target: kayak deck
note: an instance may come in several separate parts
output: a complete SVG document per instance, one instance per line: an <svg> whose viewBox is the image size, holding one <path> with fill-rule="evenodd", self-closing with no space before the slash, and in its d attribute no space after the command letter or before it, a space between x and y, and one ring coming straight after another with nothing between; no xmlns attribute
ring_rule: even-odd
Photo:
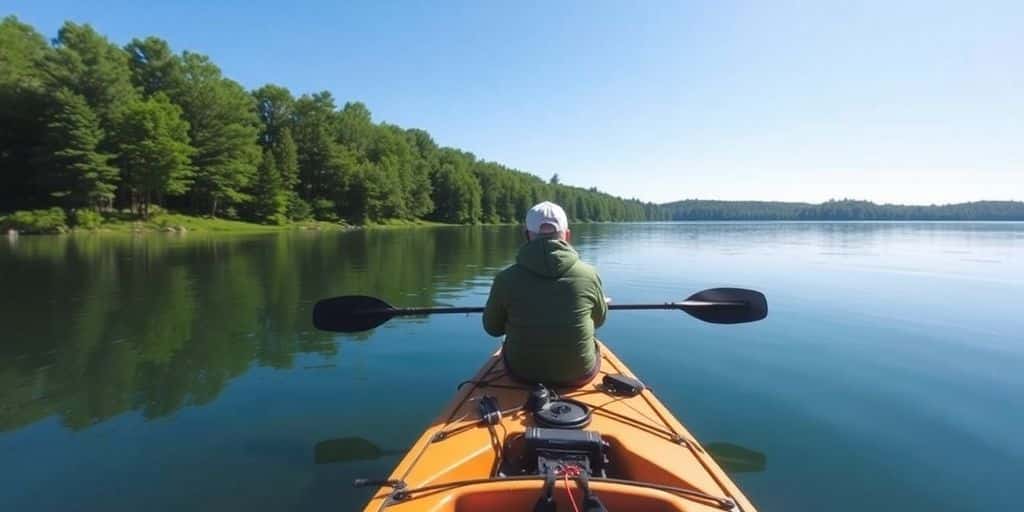
<svg viewBox="0 0 1024 512"><path fill-rule="evenodd" d="M513 457L509 447L530 427L536 426L532 414L522 408L533 388L509 378L499 352L492 355L472 379L463 383L453 400L410 449L388 478L401 488L380 487L364 510L457 512L487 510L532 510L543 490L544 476L512 475L504 470ZM586 404L592 408L591 422L584 430L598 432L607 443L607 478L591 477L590 487L610 511L637 510L691 511L706 510L756 510L750 502L698 442L648 389L630 397L611 395L601 385L605 374L635 375L606 347L600 344L601 370L590 383L574 389L555 389L559 396ZM576 503L582 502L582 492L576 482L560 479L553 490L560 510L573 510L566 492L572 492ZM499 423L490 427L481 421L479 403L484 396L494 397L502 413Z"/></svg>

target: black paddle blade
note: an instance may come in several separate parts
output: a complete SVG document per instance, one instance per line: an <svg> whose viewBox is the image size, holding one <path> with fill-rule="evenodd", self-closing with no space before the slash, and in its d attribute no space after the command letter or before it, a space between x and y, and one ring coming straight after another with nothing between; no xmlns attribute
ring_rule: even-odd
<svg viewBox="0 0 1024 512"><path fill-rule="evenodd" d="M730 443L722 442L712 442L705 446L706 450L712 457L726 472L732 473L760 472L765 470L767 457L763 453Z"/></svg>
<svg viewBox="0 0 1024 512"><path fill-rule="evenodd" d="M391 306L382 300L369 296L351 295L320 300L315 305L313 313L313 323L316 328L321 330L348 333L360 332L372 329L386 322L393 317Z"/></svg>
<svg viewBox="0 0 1024 512"><path fill-rule="evenodd" d="M350 437L326 440L316 443L314 450L314 463L319 464L326 464L359 460L373 460L387 454L386 452L367 439L356 437Z"/></svg>
<svg viewBox="0 0 1024 512"><path fill-rule="evenodd" d="M714 288L699 292L687 298L686 301L697 301L722 304L691 306L683 304L682 309L691 315L706 322L720 324L731 324L753 322L766 318L768 309L766 297L760 291L736 288Z"/></svg>

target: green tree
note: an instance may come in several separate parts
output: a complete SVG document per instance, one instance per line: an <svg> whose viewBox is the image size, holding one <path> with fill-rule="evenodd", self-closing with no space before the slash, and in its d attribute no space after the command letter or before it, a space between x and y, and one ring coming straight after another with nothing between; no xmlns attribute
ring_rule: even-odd
<svg viewBox="0 0 1024 512"><path fill-rule="evenodd" d="M260 122L259 141L265 150L270 149L273 153L278 173L287 196L289 218L305 217L308 205L300 199L297 190L300 180L299 171L298 150L292 133L295 122L295 99L287 88L275 85L267 84L252 92Z"/></svg>
<svg viewBox="0 0 1024 512"><path fill-rule="evenodd" d="M415 217L420 218L428 216L434 209L430 176L433 170L437 168L438 156L438 147L427 131L416 129L410 129L405 131L407 139L415 157L412 166L412 187L408 201L409 212Z"/></svg>
<svg viewBox="0 0 1024 512"><path fill-rule="evenodd" d="M111 206L119 179L119 170L109 163L113 156L98 149L103 135L97 118L83 98L67 89L61 89L55 95L55 110L48 125L45 153L52 185L51 194L61 200L67 208L91 207L98 208L107 208Z"/></svg>
<svg viewBox="0 0 1024 512"><path fill-rule="evenodd" d="M272 150L265 150L253 185L252 198L253 196L252 207L253 217L260 222L274 224L284 224L287 220L287 214L289 196L278 168L275 157Z"/></svg>
<svg viewBox="0 0 1024 512"><path fill-rule="evenodd" d="M413 204L416 198L415 189L420 186L428 185L429 179L418 180L415 172L416 154L403 130L396 126L387 124L371 125L369 145L365 147L363 158L369 161L376 170L378 182L377 192L381 207L378 214L379 218L414 218L418 215L413 211L418 207Z"/></svg>
<svg viewBox="0 0 1024 512"><path fill-rule="evenodd" d="M443 222L458 223L474 223L479 222L481 215L481 197L482 193L480 184L468 168L474 157L470 154L447 148L443 148L440 153L440 165L432 177L434 196L433 201L436 207L432 218Z"/></svg>
<svg viewBox="0 0 1024 512"><path fill-rule="evenodd" d="M219 68L205 56L185 51L181 58L182 86L171 94L172 100L182 108L184 120L188 121L191 144L196 150L192 158L192 164L195 169L195 181L191 191L194 207L215 216L221 211L244 203L250 198L244 191L255 174L261 155L257 139L258 119L253 98L237 83L223 77Z"/></svg>
<svg viewBox="0 0 1024 512"><path fill-rule="evenodd" d="M261 123L260 142L265 148L274 146L280 143L283 131L292 129L294 119L295 99L287 88L271 84L267 84L253 91L252 95L255 101L257 113Z"/></svg>
<svg viewBox="0 0 1024 512"><path fill-rule="evenodd" d="M66 22L50 46L30 27L9 16L0 23L0 191L0 209L23 204L38 208L53 204L48 179L69 174L40 172L39 162L59 163L50 168L69 169L69 158L77 158L96 169L104 154L119 153L116 123L125 104L139 110L135 97L154 98L164 94L181 109L181 116L187 123L193 174L174 172L167 187L140 187L140 177L152 175L137 166L132 169L133 181L123 180L116 197L136 208L188 188L189 199L170 197L168 206L230 216L239 211L265 221L277 211L278 193L266 195L268 187L285 191L290 218L306 218L310 213L328 221L344 217L358 222L396 218L431 218L447 222L470 223L520 220L529 206L544 198L561 202L571 218L579 220L636 220L668 218L677 210L616 197L593 190L562 185L557 174L547 182L534 175L476 158L472 153L437 146L426 131L374 122L367 105L350 101L339 110L329 92L294 97L287 88L268 84L250 93L226 77L208 57L187 51L177 56L166 42L156 37L137 38L119 49L89 26ZM804 204L788 214L863 219L889 215L949 215L993 210L1004 216L1002 207L967 207L936 213L846 202L814 209ZM95 114L96 124L76 105L79 121L64 120L53 126L74 126L71 153L58 143L59 131L46 138L48 113L61 109L56 94L64 88L77 97ZM167 150L166 140L152 141L126 138L133 152ZM93 152L98 159L88 160L90 139L101 136ZM100 186L94 202L101 205L110 195ZM95 172L95 186L111 183ZM260 190L259 208L249 203ZM66 179L57 192L71 192ZM268 151L274 156L272 163L262 155ZM146 127L155 134L165 127Z"/></svg>
<svg viewBox="0 0 1024 512"><path fill-rule="evenodd" d="M366 154L375 136L371 114L367 107L361 102L350 102L345 104L343 108L337 116L337 127L338 141L360 154Z"/></svg>
<svg viewBox="0 0 1024 512"><path fill-rule="evenodd" d="M129 65L133 84L148 96L161 92L170 95L183 88L183 74L180 58L175 55L166 41L155 37L147 37L143 39L133 39L124 49L129 58Z"/></svg>
<svg viewBox="0 0 1024 512"><path fill-rule="evenodd" d="M324 208L316 207L318 203L324 205L331 203L330 209L337 215L338 213L334 204L338 198L343 198L347 192L350 174L356 165L354 157L337 143L335 136L337 127L334 99L327 91L310 95L304 95L295 101L295 119L293 135L297 150L297 158L299 173L299 194L302 199L314 206L314 213L323 216Z"/></svg>
<svg viewBox="0 0 1024 512"><path fill-rule="evenodd" d="M188 123L181 118L181 110L164 95L159 93L150 99L135 99L127 103L116 121L115 138L119 152L116 162L120 165L124 182L128 188L133 209L144 217L148 216L150 203L160 204L165 196L185 194L192 182L193 170L190 164L190 159L195 151L189 144Z"/></svg>
<svg viewBox="0 0 1024 512"><path fill-rule="evenodd" d="M0 48L4 48L0 55L0 84L7 85L21 83L39 83L42 78L39 68L42 60L49 50L45 39L32 27L19 21L16 16L10 15L0 20Z"/></svg>
<svg viewBox="0 0 1024 512"><path fill-rule="evenodd" d="M44 91L45 78L41 64L52 50L41 35L30 26L20 22L15 16L8 16L0 20L0 210L46 206L50 199L42 189L36 165L38 160L35 156L46 131L45 116L49 101Z"/></svg>
<svg viewBox="0 0 1024 512"><path fill-rule="evenodd" d="M87 103L99 116L102 128L107 128L120 106L138 95L131 81L131 71L128 64L128 54L98 33L88 24L81 25L66 21L53 41L55 50L48 53L44 68L52 91L66 88L83 97Z"/></svg>
<svg viewBox="0 0 1024 512"><path fill-rule="evenodd" d="M298 184L299 180L299 174L298 153L296 144L291 134L291 130L287 127L282 129L275 143L271 148L274 154L276 160L276 164L281 175L284 187L289 191L293 191Z"/></svg>

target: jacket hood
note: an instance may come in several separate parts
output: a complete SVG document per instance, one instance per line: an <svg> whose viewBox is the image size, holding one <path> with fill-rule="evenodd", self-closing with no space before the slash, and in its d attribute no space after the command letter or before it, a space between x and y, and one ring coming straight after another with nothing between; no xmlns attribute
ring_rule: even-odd
<svg viewBox="0 0 1024 512"><path fill-rule="evenodd" d="M579 259L578 253L566 241L554 238L542 237L530 241L520 248L517 258L516 263L541 276L555 278L564 275Z"/></svg>

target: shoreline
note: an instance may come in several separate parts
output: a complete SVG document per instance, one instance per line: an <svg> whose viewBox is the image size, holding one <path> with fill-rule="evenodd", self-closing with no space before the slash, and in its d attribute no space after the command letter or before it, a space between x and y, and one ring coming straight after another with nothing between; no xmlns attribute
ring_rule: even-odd
<svg viewBox="0 0 1024 512"><path fill-rule="evenodd" d="M111 235L180 234L194 233L207 234L254 234L290 231L333 231L382 230L416 228L477 226L513 226L519 224L510 222L466 224L453 224L427 220L390 219L382 222L359 224L309 220L280 225L268 225L228 219L203 217L172 213L158 215L148 220L113 220L95 228L68 227L64 226L52 231L22 231L5 228L0 234L7 237L57 235ZM853 224L878 223L1015 223L1024 221L1016 220L952 219L945 220L923 219L889 219L855 220L814 219L796 220L763 219L725 220L693 219L689 220L622 222L618 221L575 221L574 224L613 224L617 223L668 224L706 223L711 224L778 223L794 224L815 223Z"/></svg>
<svg viewBox="0 0 1024 512"><path fill-rule="evenodd" d="M248 234L271 233L290 231L348 231L364 229L377 230L428 227L462 226L466 224L452 224L420 219L413 220L401 219L392 219L364 224L352 224L341 221L337 222L310 220L278 225L260 224L237 220L196 216L174 213L163 213L146 220L109 220L96 227L91 228L75 227L64 225L45 230L22 230L6 227L0 233L6 237L57 235L112 235L177 234L197 233L208 234ZM484 223L479 225L515 225L510 223ZM4 216L0 216L0 225L3 225Z"/></svg>

